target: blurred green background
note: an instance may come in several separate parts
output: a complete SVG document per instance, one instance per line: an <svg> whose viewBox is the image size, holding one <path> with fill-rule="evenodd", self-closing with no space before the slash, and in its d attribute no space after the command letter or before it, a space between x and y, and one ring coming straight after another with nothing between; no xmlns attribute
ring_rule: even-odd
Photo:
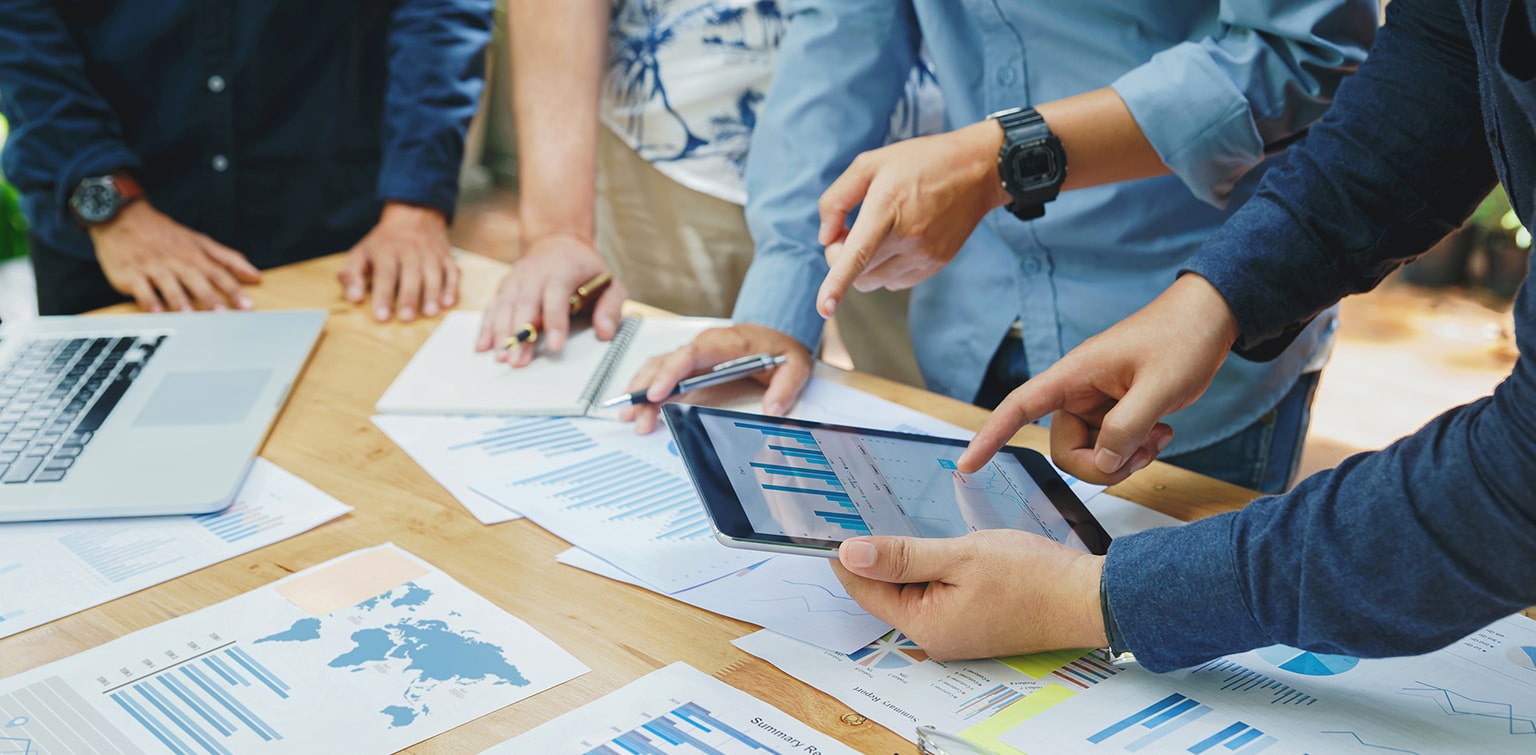
<svg viewBox="0 0 1536 755"><path fill-rule="evenodd" d="M20 210L17 192L0 173L0 262L27 254L26 223ZM4 117L0 115L0 151L2 151L8 132L8 127Z"/></svg>

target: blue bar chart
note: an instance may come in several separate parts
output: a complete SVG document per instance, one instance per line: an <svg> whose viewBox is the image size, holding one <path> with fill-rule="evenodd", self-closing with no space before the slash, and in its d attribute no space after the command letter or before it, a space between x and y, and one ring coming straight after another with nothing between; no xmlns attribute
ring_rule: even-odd
<svg viewBox="0 0 1536 755"><path fill-rule="evenodd" d="M288 700L290 688L284 681L239 646L231 643L106 691L107 696L170 751L190 755L197 753L229 754L228 741L243 730L266 742L282 741L283 736L254 712L249 701L252 696L272 696Z"/></svg>
<svg viewBox="0 0 1536 755"><path fill-rule="evenodd" d="M1220 691L1246 693L1267 698L1266 702L1276 705L1295 706L1310 706L1318 702L1316 698L1275 679L1232 661L1224 659L1216 659L1194 668L1191 674L1197 676L1205 674L1220 676Z"/></svg>
<svg viewBox="0 0 1536 755"><path fill-rule="evenodd" d="M119 582L175 562L183 558L178 549L181 544L175 537L150 534L144 530L126 527L113 528L93 528L64 535L57 540L91 568L111 582Z"/></svg>
<svg viewBox="0 0 1536 755"><path fill-rule="evenodd" d="M770 439L765 449L781 457L772 461L754 461L749 465L758 471L759 484L766 493L783 493L806 497L815 516L843 531L857 535L870 535L872 530L859 512L812 435L809 431L736 421L735 427L760 433ZM777 439L785 443L771 442Z"/></svg>
<svg viewBox="0 0 1536 755"><path fill-rule="evenodd" d="M744 753L774 753L778 751L718 719L707 709L695 702L685 702L669 712L614 738L604 745L591 749L587 755L663 755L694 754L705 755L736 755Z"/></svg>
<svg viewBox="0 0 1536 755"><path fill-rule="evenodd" d="M195 516L191 518L212 534L229 543L236 543L264 532L284 526L284 519L281 514L258 510L242 499L222 511Z"/></svg>
<svg viewBox="0 0 1536 755"><path fill-rule="evenodd" d="M482 432L476 439L448 446L448 450L454 452L477 452L489 457L494 457L526 450L536 450L547 458L595 448L597 443L567 419L547 417L509 417L498 427Z"/></svg>
<svg viewBox="0 0 1536 755"><path fill-rule="evenodd" d="M654 524L652 539L666 541L688 541L708 538L711 530L705 513L688 481L676 472L664 470L626 452L616 451L519 481L515 486L540 488L572 510L600 513L605 520L616 523L650 522Z"/></svg>

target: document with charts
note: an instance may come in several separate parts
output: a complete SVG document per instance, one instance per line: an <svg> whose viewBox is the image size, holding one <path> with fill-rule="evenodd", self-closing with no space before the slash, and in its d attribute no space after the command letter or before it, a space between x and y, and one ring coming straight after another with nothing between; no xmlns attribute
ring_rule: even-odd
<svg viewBox="0 0 1536 755"><path fill-rule="evenodd" d="M600 342L592 328L575 329L560 352L547 354L541 347L538 358L525 367L514 369L495 359L494 352L475 352L473 348L479 332L481 313L459 311L449 312L379 400L376 409L383 414L479 414L617 417L617 410L599 410L594 406L611 394L620 392L647 357L675 350L707 328L729 325L729 320L678 317L624 318L612 341Z"/></svg>
<svg viewBox="0 0 1536 755"><path fill-rule="evenodd" d="M232 599L140 631L76 655L0 681L0 742L21 752L49 755L84 753L395 752L587 672L587 668L546 637L430 565L390 544L345 555Z"/></svg>
<svg viewBox="0 0 1536 755"><path fill-rule="evenodd" d="M1002 754L1054 752L1226 755L1233 753L1416 753L1536 751L1536 622L1514 615L1443 650L1414 658L1368 659L1308 652L1277 646L1214 660L1189 669L1163 675L1109 665L1101 651L1052 653L1004 659L943 664L929 659L916 644L895 632L857 652L842 656L761 630L734 644L829 694L904 737L912 739L912 720L961 734Z"/></svg>
<svg viewBox="0 0 1536 755"><path fill-rule="evenodd" d="M4 524L0 529L0 639L293 536L347 513L352 509L269 461L258 458L231 506L221 511L202 515Z"/></svg>
<svg viewBox="0 0 1536 755"><path fill-rule="evenodd" d="M512 755L516 753L539 753L543 755L624 755L636 753L665 753L681 755L747 755L809 753L824 755L855 755L855 751L775 707L682 663L675 663L651 673L595 701L567 713L486 751L487 755Z"/></svg>

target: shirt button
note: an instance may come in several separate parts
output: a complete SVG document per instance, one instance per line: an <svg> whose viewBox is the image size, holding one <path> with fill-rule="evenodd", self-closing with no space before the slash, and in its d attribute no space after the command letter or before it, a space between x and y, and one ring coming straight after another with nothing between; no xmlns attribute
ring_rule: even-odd
<svg viewBox="0 0 1536 755"><path fill-rule="evenodd" d="M229 166L229 162L226 156L220 154L213 157L211 161L211 166L214 171L222 173L226 171Z"/></svg>
<svg viewBox="0 0 1536 755"><path fill-rule="evenodd" d="M1023 260L1023 269L1026 274L1033 275L1038 274L1041 270L1043 266L1040 260L1036 258L1030 257Z"/></svg>
<svg viewBox="0 0 1536 755"><path fill-rule="evenodd" d="M225 89L226 83L222 76L215 75L208 78L207 83L207 87L210 92L219 93Z"/></svg>
<svg viewBox="0 0 1536 755"><path fill-rule="evenodd" d="M1000 83L1005 86L1009 86L1014 83L1016 76L1015 70L1010 66L1001 67L997 72L997 78Z"/></svg>

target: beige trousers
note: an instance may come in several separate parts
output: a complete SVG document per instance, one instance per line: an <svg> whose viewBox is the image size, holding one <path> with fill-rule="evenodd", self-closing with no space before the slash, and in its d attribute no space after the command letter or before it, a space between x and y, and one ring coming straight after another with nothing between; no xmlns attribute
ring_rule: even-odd
<svg viewBox="0 0 1536 755"><path fill-rule="evenodd" d="M740 206L684 186L662 174L607 128L600 126L598 148L597 243L599 251L633 299L683 315L729 317L755 249ZM922 385L907 324L908 293L880 291L869 294L851 293L838 310L838 330L856 369L914 385Z"/></svg>

